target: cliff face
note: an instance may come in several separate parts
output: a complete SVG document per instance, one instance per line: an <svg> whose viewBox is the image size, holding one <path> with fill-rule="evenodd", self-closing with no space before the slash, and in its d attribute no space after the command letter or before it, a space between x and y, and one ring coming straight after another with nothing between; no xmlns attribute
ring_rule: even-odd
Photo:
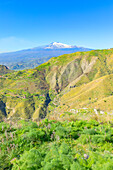
<svg viewBox="0 0 113 170"><path fill-rule="evenodd" d="M19 117L29 119L41 119L45 117L48 112L54 112L55 106L53 107L54 104L57 105L58 113L64 109L65 111L68 105L73 108L78 106L78 104L84 107L89 105L87 97L90 96L91 99L98 98L99 88L103 87L103 90L101 92L101 97L106 97L105 92L108 89L107 86L103 86L103 80L100 84L96 82L99 78L104 80L103 77L109 75L107 76L111 76L113 72L112 62L113 60L113 49L109 50L101 50L86 52L79 52L71 54L60 56L58 58L54 58L50 59L47 63L41 65L34 69L15 72L11 72L11 73L4 76L0 77L0 119L3 119L5 116L9 118L14 117ZM111 92L113 88L109 87L109 92L108 97ZM99 101L98 99L97 102L91 106L95 107ZM89 94L88 89L91 89L91 94ZM2 67L7 71L8 69L4 66ZM67 106L63 107L64 101ZM96 84L94 89L90 88ZM111 79L107 79L109 83L112 78L112 76ZM90 87L90 82L92 84ZM78 90L80 92L78 95ZM80 95L83 94L83 96ZM68 97L71 96L71 98Z"/></svg>
<svg viewBox="0 0 113 170"><path fill-rule="evenodd" d="M62 66L57 66L53 67L51 71L47 77L48 82L49 80L50 88L55 89L56 89L57 92L60 92L66 87L70 84L72 84L72 82L76 81L77 83L77 79L79 82L79 80L82 76L86 75L91 72L93 67L95 64L97 60L97 57L93 57L90 62L86 59L88 58L81 58L81 55L80 57L70 62L65 65L65 64Z"/></svg>

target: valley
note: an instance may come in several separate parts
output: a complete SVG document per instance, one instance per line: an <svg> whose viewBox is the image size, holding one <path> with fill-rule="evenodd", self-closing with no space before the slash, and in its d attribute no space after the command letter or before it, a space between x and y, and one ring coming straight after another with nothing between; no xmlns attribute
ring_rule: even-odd
<svg viewBox="0 0 113 170"><path fill-rule="evenodd" d="M19 169L23 170L27 169L53 170L73 170L77 169L86 170L99 170L97 169L109 170L113 168L112 162L113 160L113 103L113 49L109 49L107 50L95 50L84 52L78 52L69 54L65 54L58 57L53 57L47 62L33 69L29 69L17 71L11 70L5 66L1 65L0 68L0 169L11 169L15 170Z"/></svg>
<svg viewBox="0 0 113 170"><path fill-rule="evenodd" d="M52 58L47 62L33 69L24 70L20 71L12 71L8 70L9 74L4 72L4 77L1 73L0 82L1 85L0 90L0 96L1 102L5 104L5 114L2 108L0 112L1 120L7 114L8 119L9 118L13 117L30 118L34 120L39 120L45 109L47 114L58 113L62 113L70 110L71 109L77 109L85 107L90 109L91 108L99 109L106 112L112 112L113 108L112 104L113 96L113 69L112 65L113 59L113 49L107 50L95 50L87 52L78 52L70 54L66 54L61 56ZM44 104L49 100L48 104ZM47 108L44 107L47 105ZM47 98L51 98L48 100ZM44 110L41 108L45 108Z"/></svg>

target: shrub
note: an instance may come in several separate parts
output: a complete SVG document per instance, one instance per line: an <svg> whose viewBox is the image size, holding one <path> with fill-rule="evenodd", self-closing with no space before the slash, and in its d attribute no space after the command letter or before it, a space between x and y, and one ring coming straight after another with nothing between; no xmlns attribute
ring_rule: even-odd
<svg viewBox="0 0 113 170"><path fill-rule="evenodd" d="M23 153L23 156L22 154L19 160L15 159L11 161L13 165L13 168L11 169L15 170L19 169L22 170L26 170L24 169L28 170L37 169L41 168L41 163L42 159L41 155L38 150L34 149L29 150L31 151L27 151Z"/></svg>

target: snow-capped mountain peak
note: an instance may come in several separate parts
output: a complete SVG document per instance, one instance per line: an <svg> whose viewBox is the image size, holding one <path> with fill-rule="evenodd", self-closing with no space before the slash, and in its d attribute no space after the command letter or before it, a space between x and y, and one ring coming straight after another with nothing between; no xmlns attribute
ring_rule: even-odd
<svg viewBox="0 0 113 170"><path fill-rule="evenodd" d="M45 47L45 49L54 49L67 48L73 48L73 46L65 44L58 42L54 42Z"/></svg>

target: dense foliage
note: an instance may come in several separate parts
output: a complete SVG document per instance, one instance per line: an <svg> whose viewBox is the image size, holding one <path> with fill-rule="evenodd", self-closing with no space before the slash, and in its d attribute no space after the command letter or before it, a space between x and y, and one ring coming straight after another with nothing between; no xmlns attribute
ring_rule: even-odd
<svg viewBox="0 0 113 170"><path fill-rule="evenodd" d="M98 122L94 120L86 121L82 120L70 121L72 122L67 121L61 122L46 119L39 123L28 121L23 121L23 120L15 122L1 122L0 125L0 169L11 169L16 170L18 169L23 170L27 169L28 170L42 169L43 170L76 170L74 169L81 170L90 169L99 170L112 170L113 168L113 123L104 123Z"/></svg>

